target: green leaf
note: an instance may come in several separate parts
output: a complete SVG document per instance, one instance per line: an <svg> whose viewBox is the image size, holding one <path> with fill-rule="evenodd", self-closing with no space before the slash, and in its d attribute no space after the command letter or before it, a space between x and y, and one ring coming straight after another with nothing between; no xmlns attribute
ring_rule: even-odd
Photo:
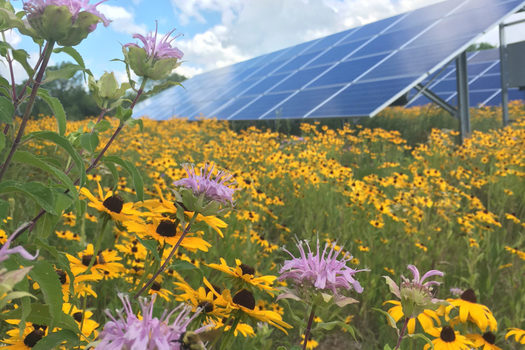
<svg viewBox="0 0 525 350"><path fill-rule="evenodd" d="M119 165L128 171L128 172L132 177L138 201L143 201L143 180L141 175L135 166L131 162L127 161L115 156L106 156L103 161L111 162Z"/></svg>
<svg viewBox="0 0 525 350"><path fill-rule="evenodd" d="M154 86L152 89L144 93L144 95L148 96L157 94L170 87L175 85L179 86L183 86L182 85L180 82L166 81L164 82Z"/></svg>
<svg viewBox="0 0 525 350"><path fill-rule="evenodd" d="M82 57L78 51L72 47L67 46L65 47L56 48L52 51L56 53L60 53L62 52L67 54L74 59L79 66L83 69L85 69L85 63ZM87 70L85 71L89 73L88 74L92 75L90 71L88 70Z"/></svg>
<svg viewBox="0 0 525 350"><path fill-rule="evenodd" d="M192 270L197 269L196 266L186 261L177 261L169 266L171 268L179 272L180 271Z"/></svg>
<svg viewBox="0 0 525 350"><path fill-rule="evenodd" d="M387 344L385 345L383 350L392 350L392 347L391 349L390 345Z"/></svg>
<svg viewBox="0 0 525 350"><path fill-rule="evenodd" d="M434 347L432 341L427 337L423 334L419 333L414 333L416 334L406 334L411 338L418 338L423 340L428 344L429 344L432 350L434 349Z"/></svg>
<svg viewBox="0 0 525 350"><path fill-rule="evenodd" d="M82 159L80 156L67 139L60 135L54 132L48 131L39 131L28 134L24 139L24 141L34 138L50 141L62 147L71 157L76 164L79 169L79 172L81 177L80 186L84 184L86 180L85 167Z"/></svg>
<svg viewBox="0 0 525 350"><path fill-rule="evenodd" d="M14 112L14 107L12 103L12 101L5 97L0 96L0 122L10 124L12 124L13 120Z"/></svg>
<svg viewBox="0 0 525 350"><path fill-rule="evenodd" d="M112 175L114 182L114 190L117 188L119 180L119 175L118 171L116 167L113 163L109 162L103 162L106 167L108 168Z"/></svg>
<svg viewBox="0 0 525 350"><path fill-rule="evenodd" d="M132 110L127 108L123 108L122 106L118 106L115 115L115 117L123 122L123 123L130 119L132 115Z"/></svg>
<svg viewBox="0 0 525 350"><path fill-rule="evenodd" d="M37 182L18 183L18 182L12 180L8 180L0 183L0 193L18 192L22 193L26 195L32 199L43 209L52 214L56 214L54 207L54 199L53 192L46 186L41 183Z"/></svg>
<svg viewBox="0 0 525 350"><path fill-rule="evenodd" d="M149 251L151 252L157 261L159 261L161 260L157 249L158 245L158 241L154 240L145 240L141 239L138 235L135 235L135 236L140 243Z"/></svg>
<svg viewBox="0 0 525 350"><path fill-rule="evenodd" d="M130 120L126 121L126 125L127 125L132 128L136 125L139 125L140 131L141 132L143 132L143 128L144 128L142 119L128 119Z"/></svg>
<svg viewBox="0 0 525 350"><path fill-rule="evenodd" d="M33 303L31 306L31 311L27 318L27 322L50 326L52 322L49 305L45 304ZM79 328L76 322L72 317L61 312L58 318L54 324L57 327L64 329L70 330L76 333L79 333ZM0 314L0 319L20 319L22 314L21 307L12 311L5 313Z"/></svg>
<svg viewBox="0 0 525 350"><path fill-rule="evenodd" d="M70 191L71 195L73 195L76 201L78 197L77 191L72 181L64 172L50 164L44 161L37 156L29 152L18 150L13 156L13 161L30 165L38 168L54 176L64 184Z"/></svg>
<svg viewBox="0 0 525 350"><path fill-rule="evenodd" d="M6 201L2 199L0 199L0 221L3 219L7 218L7 217L9 213L9 202Z"/></svg>
<svg viewBox="0 0 525 350"><path fill-rule="evenodd" d="M46 70L46 77L42 84L48 83L55 80L67 80L72 78L79 71L84 71L83 67L75 64L69 63L65 63L60 69L52 70Z"/></svg>
<svg viewBox="0 0 525 350"><path fill-rule="evenodd" d="M28 63L29 55L25 50L21 49L13 49L12 52L13 57L16 61L20 63L26 72L29 77L33 77L34 73L34 71L30 64Z"/></svg>
<svg viewBox="0 0 525 350"><path fill-rule="evenodd" d="M41 290L44 296L44 299L49 307L49 312L51 319L49 326L51 328L60 320L62 313L63 295L61 286L58 275L52 265L45 261L38 261L33 267L30 273L31 279L38 283Z"/></svg>
<svg viewBox="0 0 525 350"><path fill-rule="evenodd" d="M66 342L65 345L71 349L79 344L79 339L78 335L74 332L70 330L61 330L56 332L50 333L45 337L38 341L34 347L32 347L32 350L45 350L58 348L62 343Z"/></svg>
<svg viewBox="0 0 525 350"><path fill-rule="evenodd" d="M95 151L99 143L98 133L85 133L80 136L80 142L81 146L89 152L92 153Z"/></svg>
<svg viewBox="0 0 525 350"><path fill-rule="evenodd" d="M40 88L36 94L45 101L48 105L52 111L54 115L57 120L58 133L62 136L65 134L66 128L66 114L62 104L59 99L54 97L50 96L48 91L44 89Z"/></svg>
<svg viewBox="0 0 525 350"><path fill-rule="evenodd" d="M106 131L110 129L111 127L111 123L107 120L104 119L94 126L94 130L95 130L101 133Z"/></svg>
<svg viewBox="0 0 525 350"><path fill-rule="evenodd" d="M381 313L387 317L387 320L390 326L395 329L397 330L398 329L396 323L396 322L391 315L387 312L381 309L377 308L372 308L372 309Z"/></svg>

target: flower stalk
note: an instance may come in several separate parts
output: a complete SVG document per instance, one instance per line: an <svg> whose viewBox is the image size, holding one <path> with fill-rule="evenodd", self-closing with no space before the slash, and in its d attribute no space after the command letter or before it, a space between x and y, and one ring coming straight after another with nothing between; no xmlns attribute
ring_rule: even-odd
<svg viewBox="0 0 525 350"><path fill-rule="evenodd" d="M395 348L394 349L394 350L398 350L400 347L400 345L404 337L404 335L407 329L409 320L410 320L410 317L406 317L402 328L399 334L398 340Z"/></svg>
<svg viewBox="0 0 525 350"><path fill-rule="evenodd" d="M316 304L312 304L310 313L306 329L305 328L304 339L303 350L306 350L308 341L310 334L313 322L315 315Z"/></svg>
<svg viewBox="0 0 525 350"><path fill-rule="evenodd" d="M170 253L162 265L148 281L135 295L133 299L137 299L155 280L167 267L172 258L181 244L183 240L188 233L191 227L195 221L199 213L194 213L190 220L186 226L181 236L172 249Z"/></svg>
<svg viewBox="0 0 525 350"><path fill-rule="evenodd" d="M20 126L16 137L12 145L9 153L4 163L0 169L0 182L9 166L13 156L15 152L19 145L22 138L34 104L38 90L42 82L43 77L51 55L53 50L54 42L47 42L45 48L43 52L44 57L41 65L33 85L26 109L22 118L22 121Z"/></svg>

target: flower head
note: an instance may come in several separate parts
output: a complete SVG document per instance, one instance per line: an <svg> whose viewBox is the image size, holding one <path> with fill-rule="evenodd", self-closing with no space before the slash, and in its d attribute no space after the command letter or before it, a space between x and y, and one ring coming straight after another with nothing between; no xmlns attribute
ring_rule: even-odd
<svg viewBox="0 0 525 350"><path fill-rule="evenodd" d="M183 349L182 340L184 334L187 330L188 325L193 321L198 314L198 312L190 316L191 307L180 305L169 313L165 311L160 318L153 317L153 309L155 298L154 295L149 303L146 299L140 300L141 312L141 316L140 320L133 312L129 297L122 294L118 294L124 306L123 310L117 311L117 317L113 317L109 311L105 312L111 320L106 323L99 337L101 341L96 348L101 350L130 349L161 350L168 349L178 350ZM192 332L197 334L206 330L211 326L207 326ZM179 312L172 322L169 321L176 312Z"/></svg>
<svg viewBox="0 0 525 350"><path fill-rule="evenodd" d="M383 276L386 280L391 292L401 300L404 314L408 317L415 317L426 309L432 309L443 303L441 300L434 298L434 294L431 288L434 284L439 286L440 282L434 281L424 281L431 276L444 276L443 272L436 270L431 270L427 272L421 277L418 269L413 265L408 265L408 269L412 272L413 276L412 280L402 276L402 281L399 287L389 276Z"/></svg>
<svg viewBox="0 0 525 350"><path fill-rule="evenodd" d="M215 176L213 175L214 165L207 164L197 172L194 167L187 164L183 166L187 173L188 177L174 182L174 186L181 186L190 189L196 197L197 196L204 195L207 199L224 204L228 203L233 204L233 194L238 189L230 187L235 182L231 180L233 176L220 170Z"/></svg>
<svg viewBox="0 0 525 350"><path fill-rule="evenodd" d="M179 36L170 37L175 29L174 29L166 34L158 41L158 26L156 23L155 33L149 33L145 36L137 33L132 36L133 38L138 39L142 42L144 51L146 51L148 58L162 59L165 58L172 58L181 59L184 55L182 51L175 47L171 45L174 39ZM134 46L138 48L141 47L134 43L129 43L125 45L125 47Z"/></svg>
<svg viewBox="0 0 525 350"><path fill-rule="evenodd" d="M286 249L283 249L293 258L290 260L286 260L280 271L280 275L279 280L292 279L298 286L312 286L318 290L323 291L330 290L336 298L339 297L338 291L342 289L348 290L353 288L357 293L361 293L363 289L359 282L353 276L358 272L369 270L355 270L345 265L352 257L347 255L338 261L339 250L334 250L334 245L326 243L321 254L318 239L315 254L311 250L308 242L305 242L309 252L305 252L302 241L297 242L297 246L299 250L300 256L296 257Z"/></svg>
<svg viewBox="0 0 525 350"><path fill-rule="evenodd" d="M28 0L24 2L23 8L27 14L27 19L32 28L45 40L56 42L60 45L67 46L73 46L78 44L87 37L90 32L94 31L98 23L101 22L107 27L110 22L103 14L98 11L96 7L106 0L102 0L95 4L90 4L88 0Z"/></svg>

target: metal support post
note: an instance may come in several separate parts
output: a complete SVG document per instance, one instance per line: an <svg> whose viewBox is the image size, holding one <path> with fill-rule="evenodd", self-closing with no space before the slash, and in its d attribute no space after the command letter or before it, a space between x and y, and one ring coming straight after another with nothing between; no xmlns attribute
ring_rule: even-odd
<svg viewBox="0 0 525 350"><path fill-rule="evenodd" d="M503 126L507 126L509 122L509 113L508 104L509 100L508 95L508 81L507 58L508 55L507 50L507 46L505 34L505 27L504 23L499 25L500 59L500 68L501 86L502 108L502 120Z"/></svg>
<svg viewBox="0 0 525 350"><path fill-rule="evenodd" d="M467 56L466 52L462 52L456 59L456 69L457 91L457 102L458 116L460 124L460 130L461 144L467 138L468 138L471 132L470 122L469 107L468 75L467 74Z"/></svg>
<svg viewBox="0 0 525 350"><path fill-rule="evenodd" d="M415 88L418 92L418 94L422 94L430 100L435 103L449 113L454 117L457 117L457 109L449 104L444 100L421 84L416 84Z"/></svg>

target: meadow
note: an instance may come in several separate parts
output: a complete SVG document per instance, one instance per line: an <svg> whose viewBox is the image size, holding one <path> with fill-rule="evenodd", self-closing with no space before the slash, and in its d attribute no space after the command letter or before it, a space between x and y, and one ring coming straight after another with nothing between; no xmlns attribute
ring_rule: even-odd
<svg viewBox="0 0 525 350"><path fill-rule="evenodd" d="M300 344L308 313L307 305L294 300L275 298L288 283L276 280L287 255L282 246L297 256L296 240L308 240L314 249L318 239L322 247L326 241L350 259L347 263L352 269L369 269L354 275L365 291L349 294L359 302L339 307L318 306L308 349L383 349L385 344L395 344L398 338L382 309L402 323L401 317L386 301L394 299L383 275L400 283L401 275L408 276L407 264L414 264L423 271L434 269L445 272L434 296L455 301L462 292L472 288L479 304L487 306L496 319L495 344L484 349L519 349L518 335L505 337L511 328L525 325L525 234L525 105L515 102L511 106L512 125L499 129L499 108L472 109L473 134L463 145L458 145L455 122L426 107L407 109L393 108L368 121L330 125L327 121L301 123L295 133L285 133L258 125L236 128L226 122L211 120L189 121L176 119L161 122L143 119L143 125L124 129L107 153L129 160L137 167L144 183L144 201L137 200L138 176L127 176L124 167L105 161L88 175L86 186L80 191L81 205L66 208L53 233L48 230L54 223L40 222L29 235L20 236L20 243L31 252L40 247L39 258L53 264L62 283L63 313L74 316L85 309L84 317L76 320L82 332L79 347L96 340L108 318L104 311L122 308L117 292L136 293L167 256L174 242L158 232L162 222L176 219L174 182L187 176L183 166L188 163L200 167L210 163L234 176L234 208L223 215L198 216L167 270L156 279L148 293L157 295L155 315L183 303L202 309L195 324L213 324L217 331L208 341L208 348L224 348L222 339L227 338L230 349L291 349ZM17 349L25 349L23 340L34 328L37 307L22 313L16 311L29 304L13 302L1 327L2 341ZM0 227L3 243L18 224L37 214L40 208L24 195L0 195L10 203ZM69 167L72 161L68 153L44 140L27 140L21 149L55 161L56 167ZM231 310L217 302L227 290L231 296L248 285L255 298L255 307ZM452 324L466 333L483 333L472 318L463 323L442 312L431 321L436 327ZM48 181L39 169L19 163L8 171L9 178ZM56 121L51 116L30 120L27 131L56 130ZM100 204L112 193L124 200L121 214L113 215ZM66 135L89 131L90 120L68 123ZM104 145L119 121L106 117L108 130L100 134L100 145ZM40 292L38 282L25 280L20 288L38 296ZM434 340L433 332L426 332L428 324L419 320L415 330ZM426 343L423 339L414 339L410 346L418 350ZM23 264L20 258L7 260L12 266ZM244 311L233 324L231 313ZM23 334L16 328L27 320ZM90 153L81 155L89 162Z"/></svg>

